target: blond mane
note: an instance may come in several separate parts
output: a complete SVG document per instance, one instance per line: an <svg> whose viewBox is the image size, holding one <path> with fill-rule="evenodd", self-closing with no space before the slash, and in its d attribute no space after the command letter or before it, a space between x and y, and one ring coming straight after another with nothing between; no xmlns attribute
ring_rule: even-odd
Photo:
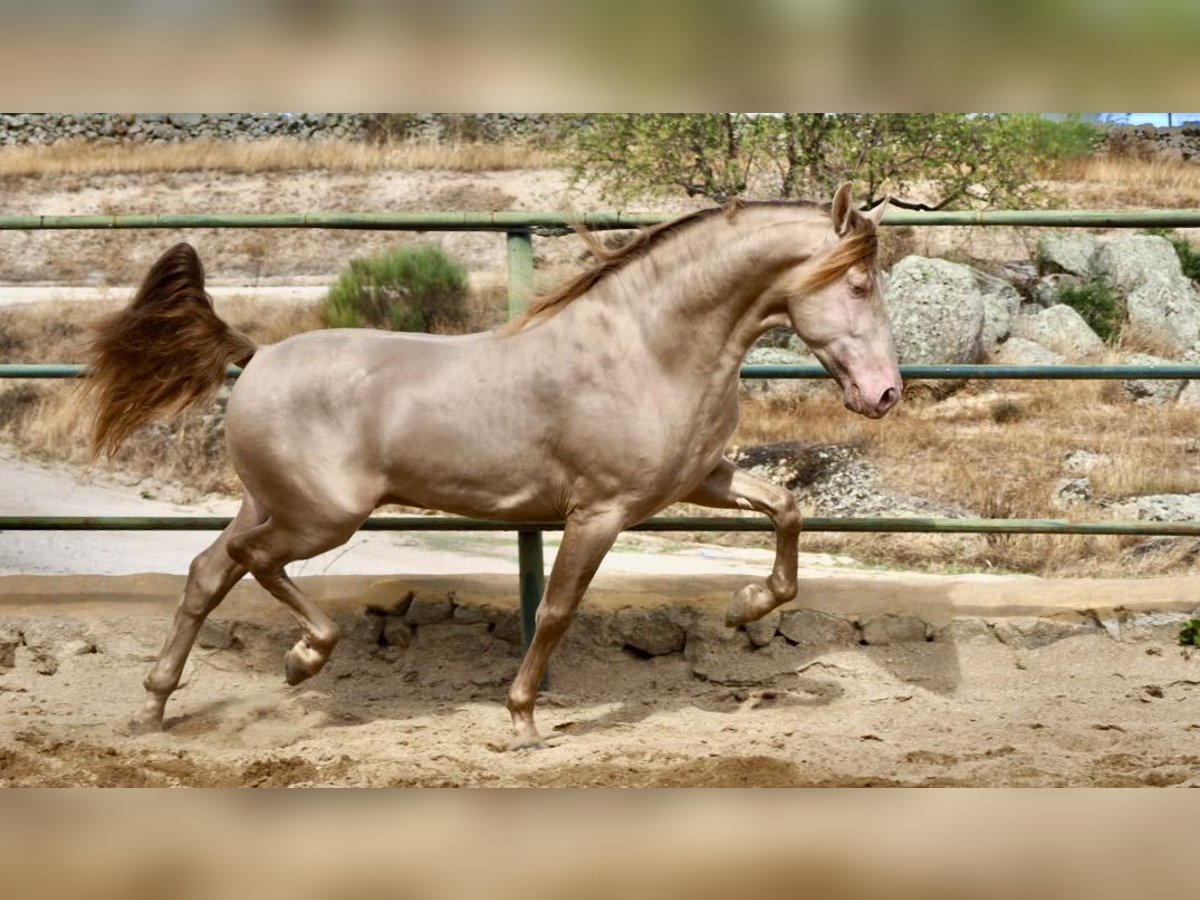
<svg viewBox="0 0 1200 900"><path fill-rule="evenodd" d="M722 207L706 208L648 228L640 229L630 241L615 250L606 249L593 234L581 226L575 226L575 230L598 262L548 293L535 297L523 313L502 327L499 333L507 335L521 332L533 324L552 317L575 300L587 293L599 283L660 246L664 239L688 230L696 224L721 214L733 222L741 211L748 208L778 207L828 210L828 204L823 207L807 201L752 201L734 200ZM873 264L877 251L877 240L873 228L863 228L838 243L798 285L797 289L814 290L831 283L853 266L862 263Z"/></svg>

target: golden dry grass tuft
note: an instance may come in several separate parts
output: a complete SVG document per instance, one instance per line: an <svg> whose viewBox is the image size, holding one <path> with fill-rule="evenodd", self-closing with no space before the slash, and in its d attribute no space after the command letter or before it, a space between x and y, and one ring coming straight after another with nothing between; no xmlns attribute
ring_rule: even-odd
<svg viewBox="0 0 1200 900"><path fill-rule="evenodd" d="M93 175L201 171L245 173L315 170L363 172L443 169L464 172L501 171L547 167L560 164L560 158L550 150L514 143L459 143L403 142L379 144L345 140L313 141L281 138L246 142L205 140L158 144L105 144L82 141L66 141L44 146L17 146L0 148L0 176Z"/></svg>

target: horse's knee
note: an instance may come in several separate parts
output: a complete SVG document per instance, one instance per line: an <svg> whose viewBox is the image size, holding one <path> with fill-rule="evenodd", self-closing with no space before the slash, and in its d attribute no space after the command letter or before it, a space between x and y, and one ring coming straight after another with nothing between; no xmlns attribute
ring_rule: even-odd
<svg viewBox="0 0 1200 900"><path fill-rule="evenodd" d="M793 498L789 494L789 501L780 508L776 520L776 527L779 532L789 536L800 534L802 520L798 506Z"/></svg>
<svg viewBox="0 0 1200 900"><path fill-rule="evenodd" d="M543 602L538 608L536 615L536 631L545 638L552 639L560 638L571 622L574 610L561 608Z"/></svg>

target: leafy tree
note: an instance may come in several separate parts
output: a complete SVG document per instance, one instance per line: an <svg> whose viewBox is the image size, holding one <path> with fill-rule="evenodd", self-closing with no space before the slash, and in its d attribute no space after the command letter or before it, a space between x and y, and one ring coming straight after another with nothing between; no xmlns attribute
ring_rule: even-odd
<svg viewBox="0 0 1200 900"><path fill-rule="evenodd" d="M640 195L682 192L722 202L735 197L828 197L840 181L854 180L858 195L869 207L890 193L903 206L920 209L967 208L1024 204L1036 200L1035 182L1049 162L1089 151L1097 136L1094 127L1075 119L1060 124L1023 114L996 115L860 113L848 114L804 113L764 114L604 114L580 117L570 134L568 148L576 179L597 182L606 198L623 202Z"/></svg>

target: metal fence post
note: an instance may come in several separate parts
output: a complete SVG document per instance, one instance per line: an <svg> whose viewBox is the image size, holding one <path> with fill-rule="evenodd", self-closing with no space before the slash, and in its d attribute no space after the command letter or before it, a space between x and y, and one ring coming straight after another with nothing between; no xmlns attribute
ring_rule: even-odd
<svg viewBox="0 0 1200 900"><path fill-rule="evenodd" d="M543 534L540 529L523 529L518 532L521 631L523 646L527 649L534 634L537 610L544 590L544 555ZM528 307L533 287L533 253L531 232L527 229L507 231L508 314L510 319L519 315Z"/></svg>
<svg viewBox="0 0 1200 900"><path fill-rule="evenodd" d="M508 315L510 319L520 315L528 306L533 290L533 261L532 234L528 229L507 231Z"/></svg>
<svg viewBox="0 0 1200 900"><path fill-rule="evenodd" d="M536 615L544 589L544 557L543 532L539 530L523 529L518 532L519 552L519 567L521 632L523 647L527 649L532 639L536 625Z"/></svg>

